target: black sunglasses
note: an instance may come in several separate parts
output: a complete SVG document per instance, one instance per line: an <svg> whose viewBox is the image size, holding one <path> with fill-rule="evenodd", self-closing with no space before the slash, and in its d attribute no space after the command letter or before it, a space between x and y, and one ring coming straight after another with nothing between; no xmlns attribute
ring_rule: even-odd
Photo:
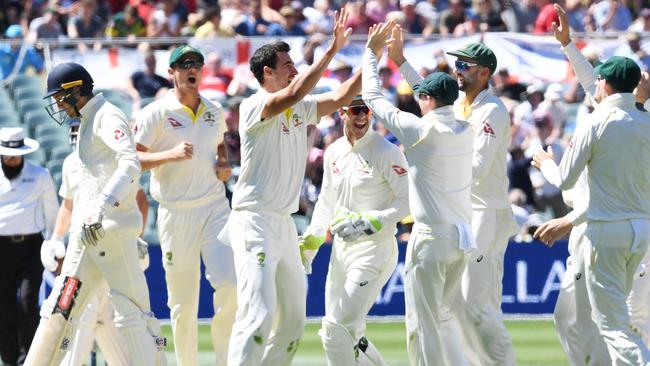
<svg viewBox="0 0 650 366"><path fill-rule="evenodd" d="M189 59L190 60L185 60L181 62L177 62L175 66L181 69L187 70L192 68L196 68L198 69L202 68L204 64L202 61Z"/></svg>
<svg viewBox="0 0 650 366"><path fill-rule="evenodd" d="M355 115L355 116L361 114L362 112L366 115L368 115L370 110L369 109L367 106L354 106L352 107L348 107L343 109L350 114Z"/></svg>

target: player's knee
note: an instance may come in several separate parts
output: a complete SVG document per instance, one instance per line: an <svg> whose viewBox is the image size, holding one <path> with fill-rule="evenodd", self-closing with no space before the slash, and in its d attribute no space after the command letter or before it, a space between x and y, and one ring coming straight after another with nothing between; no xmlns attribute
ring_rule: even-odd
<svg viewBox="0 0 650 366"><path fill-rule="evenodd" d="M344 326L336 322L324 319L323 319L321 328L318 333L321 338L324 347L326 351L335 349L348 348L353 352L356 343L349 330Z"/></svg>

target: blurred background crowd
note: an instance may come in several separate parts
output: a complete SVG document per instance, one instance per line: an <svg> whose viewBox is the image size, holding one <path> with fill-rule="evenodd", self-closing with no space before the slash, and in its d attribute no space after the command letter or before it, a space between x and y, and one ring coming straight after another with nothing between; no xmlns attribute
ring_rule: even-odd
<svg viewBox="0 0 650 366"><path fill-rule="evenodd" d="M394 19L413 37L425 36L452 37L490 32L549 33L556 17L551 0L375 0L363 1L321 0L292 1L284 0L154 0L64 0L58 1L0 0L0 30L5 39L0 41L0 74L3 86L0 90L0 126L24 125L28 135L40 141L43 152L28 157L48 167L58 186L63 158L70 152L65 128L58 128L43 111L43 78L46 56L38 41L46 42L52 47L77 48L80 53L109 47L119 40L121 47L137 47L142 53L145 69L133 73L123 88L100 90L134 120L142 107L164 94L172 86L167 74L157 74L155 50L172 46L168 42L163 46L151 40L179 38L178 44L186 42L188 38L271 36L305 36L299 69L310 65L319 46L325 44L334 19L334 10L345 6L350 12L349 25L357 35L364 35L372 24ZM494 74L492 87L509 108L511 119L511 136L508 170L512 208L522 229L516 240L531 241L530 232L548 218L564 215L567 210L560 191L546 181L530 164L533 152L551 145L558 163L575 128L592 109L578 82L548 83L541 81L522 81L502 67ZM616 53L633 58L646 71L650 66L650 57L642 47L642 38L650 29L650 0L560 0L568 14L571 26L577 32L615 32L621 41ZM243 99L255 92L256 86L252 75L239 75L238 71L224 65L217 52L207 53L200 88L203 95L221 103L226 110L228 130L226 137L230 161L234 168L233 178L227 184L230 195L236 181L239 162L238 108ZM343 135L341 122L335 112L310 131L313 145L308 157L299 211L295 216L299 231L307 225L321 186L323 153L332 142ZM385 94L401 109L419 115L419 108L412 91L393 66L387 65L379 71ZM359 66L336 60L320 81L314 93L332 90ZM419 70L423 76L433 71L453 72L453 65L442 50L433 48L431 55L435 66ZM588 45L581 50L590 61L597 62L600 53ZM400 144L376 119L372 126L390 141ZM407 219L399 227L400 239L407 240L411 222ZM149 240L155 241L155 215L151 215L148 226ZM141 182L146 189L149 181L145 173ZM34 41L34 46L24 46L25 40Z"/></svg>

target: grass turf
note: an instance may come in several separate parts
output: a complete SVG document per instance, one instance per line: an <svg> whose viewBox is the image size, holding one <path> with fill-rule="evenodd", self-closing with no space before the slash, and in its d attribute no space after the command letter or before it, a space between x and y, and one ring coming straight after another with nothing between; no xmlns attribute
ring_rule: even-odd
<svg viewBox="0 0 650 366"><path fill-rule="evenodd" d="M513 339L516 357L516 365L521 366L553 366L568 365L568 362L556 336L552 321L512 320L514 321L506 321L506 325ZM368 324L366 334L378 348L390 366L408 366L408 361L406 352L405 327L403 322L373 322ZM320 339L317 334L320 325L312 323L307 325L296 356L292 365L300 366L325 365L325 360ZM209 329L209 325L200 325L199 330L199 365L214 365ZM168 365L176 365L173 353L173 343L170 326L163 326L163 332L168 339L167 355Z"/></svg>

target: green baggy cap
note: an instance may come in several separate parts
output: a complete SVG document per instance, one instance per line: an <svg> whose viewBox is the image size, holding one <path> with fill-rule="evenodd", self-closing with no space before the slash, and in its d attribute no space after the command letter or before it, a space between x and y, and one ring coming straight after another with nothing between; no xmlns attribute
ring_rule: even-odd
<svg viewBox="0 0 650 366"><path fill-rule="evenodd" d="M204 62L204 57L200 50L194 47L188 45L184 45L178 47L172 51L170 55L169 62L169 67L173 67L175 63L179 61L182 57L188 54L197 54L200 58L201 62Z"/></svg>
<svg viewBox="0 0 650 366"><path fill-rule="evenodd" d="M628 93L633 91L637 86L641 78L641 71L638 65L630 58L621 56L612 56L605 62L595 67L595 73L603 78L615 89L620 92Z"/></svg>
<svg viewBox="0 0 650 366"><path fill-rule="evenodd" d="M459 93L458 82L446 73L440 72L434 72L426 77L421 84L419 84L414 87L414 91L417 93L429 95L433 97L438 101L442 102L448 105L453 103L458 97Z"/></svg>
<svg viewBox="0 0 650 366"><path fill-rule="evenodd" d="M465 57L474 60L477 64L488 67L493 74L496 70L497 66L497 60L495 55L493 51L488 47L484 44L480 43L471 43L456 51L452 52L447 52L447 54L458 57Z"/></svg>

